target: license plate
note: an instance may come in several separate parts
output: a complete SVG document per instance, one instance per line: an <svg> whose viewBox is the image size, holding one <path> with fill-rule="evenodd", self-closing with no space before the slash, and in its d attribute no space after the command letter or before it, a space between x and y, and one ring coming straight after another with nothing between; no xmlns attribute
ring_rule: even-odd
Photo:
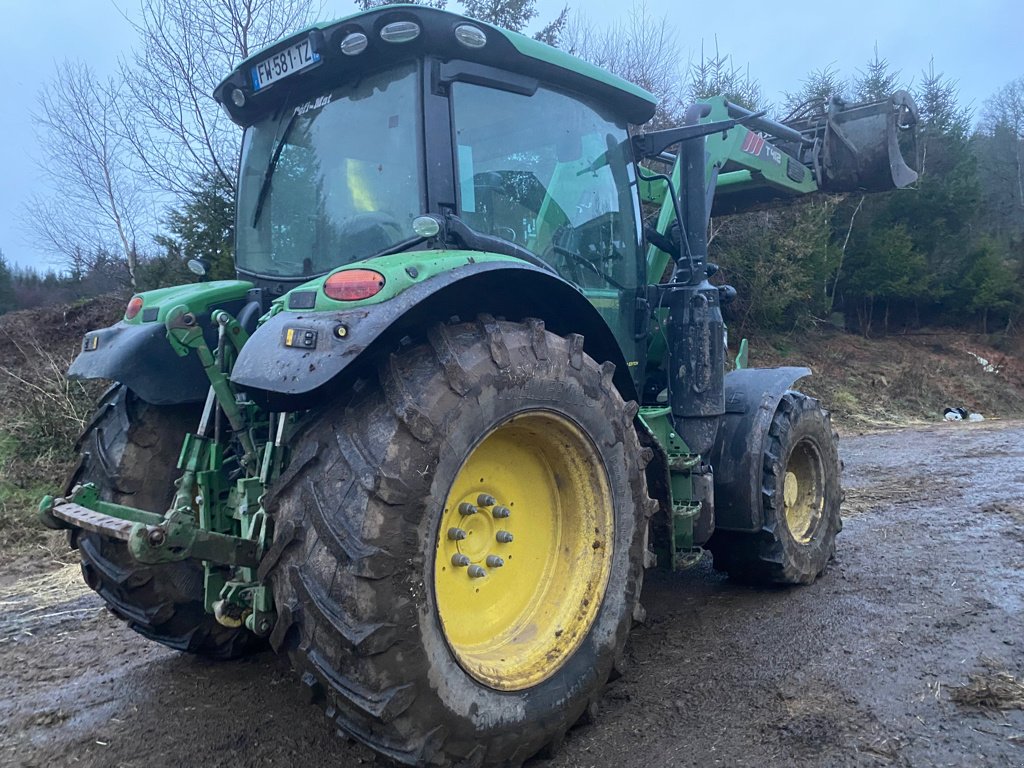
<svg viewBox="0 0 1024 768"><path fill-rule="evenodd" d="M293 74L301 71L319 62L321 56L313 50L309 39L298 42L286 49L258 62L251 70L254 91L258 91Z"/></svg>

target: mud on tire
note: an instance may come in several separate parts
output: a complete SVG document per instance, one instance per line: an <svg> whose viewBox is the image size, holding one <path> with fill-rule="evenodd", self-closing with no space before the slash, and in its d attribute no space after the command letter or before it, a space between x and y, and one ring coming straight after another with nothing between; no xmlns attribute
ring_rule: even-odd
<svg viewBox="0 0 1024 768"><path fill-rule="evenodd" d="M713 552L715 568L743 581L754 583L809 584L824 572L835 551L835 537L841 529L841 464L838 454L838 436L832 428L829 414L821 408L817 400L799 392L791 391L783 395L768 431L762 456L761 500L763 523L761 530L755 533L716 532L709 545Z"/></svg>
<svg viewBox="0 0 1024 768"><path fill-rule="evenodd" d="M279 616L270 643L290 655L310 700L323 706L342 732L405 765L517 766L537 752L557 746L567 729L595 702L623 648L641 589L648 517L655 504L648 497L633 420L637 406L624 403L611 381L614 365L600 366L582 352L582 336L562 338L546 331L542 322L510 323L483 316L479 322L436 326L427 331L429 343L408 347L380 364L377 382L360 387L351 402L330 404L295 441L292 462L272 493L268 504L276 518L277 536L293 537L271 577ZM573 422L589 437L604 463L614 503L611 564L603 601L579 646L551 675L523 690L497 690L478 681L457 662L440 620L434 586L439 523L453 480L478 441L515 417L544 411Z"/></svg>
<svg viewBox="0 0 1024 768"><path fill-rule="evenodd" d="M71 534L71 542L79 551L84 581L103 598L111 612L139 634L175 649L221 659L233 658L255 647L255 636L245 630L225 628L203 609L204 573L200 561L186 561L156 565L139 564L129 553L125 542L75 528ZM151 406L138 399L125 386L114 386L104 396L79 441L80 461L68 480L65 496L77 484L95 483L102 499L156 512L164 512L172 501L179 452L184 434L197 425L199 416L197 406Z"/></svg>

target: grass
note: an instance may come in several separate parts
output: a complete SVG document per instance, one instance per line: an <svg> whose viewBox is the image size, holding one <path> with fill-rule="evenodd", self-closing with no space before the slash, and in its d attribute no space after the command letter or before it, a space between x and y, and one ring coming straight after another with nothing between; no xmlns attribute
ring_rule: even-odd
<svg viewBox="0 0 1024 768"><path fill-rule="evenodd" d="M967 684L950 688L950 699L960 707L988 710L1024 709L1024 681L1003 669L994 660L983 660L984 670L970 675Z"/></svg>

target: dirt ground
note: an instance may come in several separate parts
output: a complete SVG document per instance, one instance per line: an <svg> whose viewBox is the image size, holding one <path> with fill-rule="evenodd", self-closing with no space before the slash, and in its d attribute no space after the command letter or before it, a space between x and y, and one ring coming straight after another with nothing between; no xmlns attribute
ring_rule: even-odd
<svg viewBox="0 0 1024 768"><path fill-rule="evenodd" d="M711 570L709 562L682 574L650 574L643 594L649 620L631 635L628 673L607 689L597 722L571 731L559 756L534 767L567 768L654 766L1015 766L1024 765L1024 504L1024 422L987 422L890 431L842 440L847 498L836 560L825 576L811 587L757 590L735 585ZM0 580L0 766L351 766L374 762L369 752L336 736L321 712L303 701L286 662L269 654L234 663L212 663L163 649L126 630L71 578L71 570L33 574L9 563ZM973 693L986 707L963 706L954 701Z"/></svg>

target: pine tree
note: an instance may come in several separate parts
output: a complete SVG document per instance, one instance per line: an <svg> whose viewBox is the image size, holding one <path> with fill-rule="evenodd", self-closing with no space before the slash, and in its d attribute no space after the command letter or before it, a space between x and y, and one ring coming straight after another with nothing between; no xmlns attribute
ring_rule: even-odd
<svg viewBox="0 0 1024 768"><path fill-rule="evenodd" d="M561 38L568 24L569 10L569 6L565 5L557 17L548 23L534 35L535 39L548 45L555 47L560 46Z"/></svg>
<svg viewBox="0 0 1024 768"><path fill-rule="evenodd" d="M522 31L526 26L537 14L535 6L537 0L462 0L466 14L481 21L514 31Z"/></svg>
<svg viewBox="0 0 1024 768"><path fill-rule="evenodd" d="M699 62L691 66L687 95L690 102L722 95L730 101L753 111L763 107L763 96L759 81L750 75L749 65L745 68L736 66L731 55L719 53L716 39L714 55L703 53Z"/></svg>
<svg viewBox="0 0 1024 768"><path fill-rule="evenodd" d="M889 98L893 92L900 89L900 72L890 71L888 60L879 57L877 43L874 48L874 58L867 63L865 72L855 79L853 87L855 101L877 101Z"/></svg>
<svg viewBox="0 0 1024 768"><path fill-rule="evenodd" d="M188 280L192 277L184 268L185 259L201 256L210 263L209 277L214 280L235 278L233 257L235 202L234 191L220 183L218 177L206 177L186 202L168 213L166 223L168 234L158 236L154 239L164 250L163 256L148 260L143 266L145 287L150 288Z"/></svg>
<svg viewBox="0 0 1024 768"><path fill-rule="evenodd" d="M0 314L10 311L15 308L15 298L12 272L2 250L0 250Z"/></svg>
<svg viewBox="0 0 1024 768"><path fill-rule="evenodd" d="M784 102L790 117L796 117L806 111L821 111L833 97L844 98L847 90L846 85L833 65L829 65L821 69L813 70L803 82L799 91L786 94Z"/></svg>

